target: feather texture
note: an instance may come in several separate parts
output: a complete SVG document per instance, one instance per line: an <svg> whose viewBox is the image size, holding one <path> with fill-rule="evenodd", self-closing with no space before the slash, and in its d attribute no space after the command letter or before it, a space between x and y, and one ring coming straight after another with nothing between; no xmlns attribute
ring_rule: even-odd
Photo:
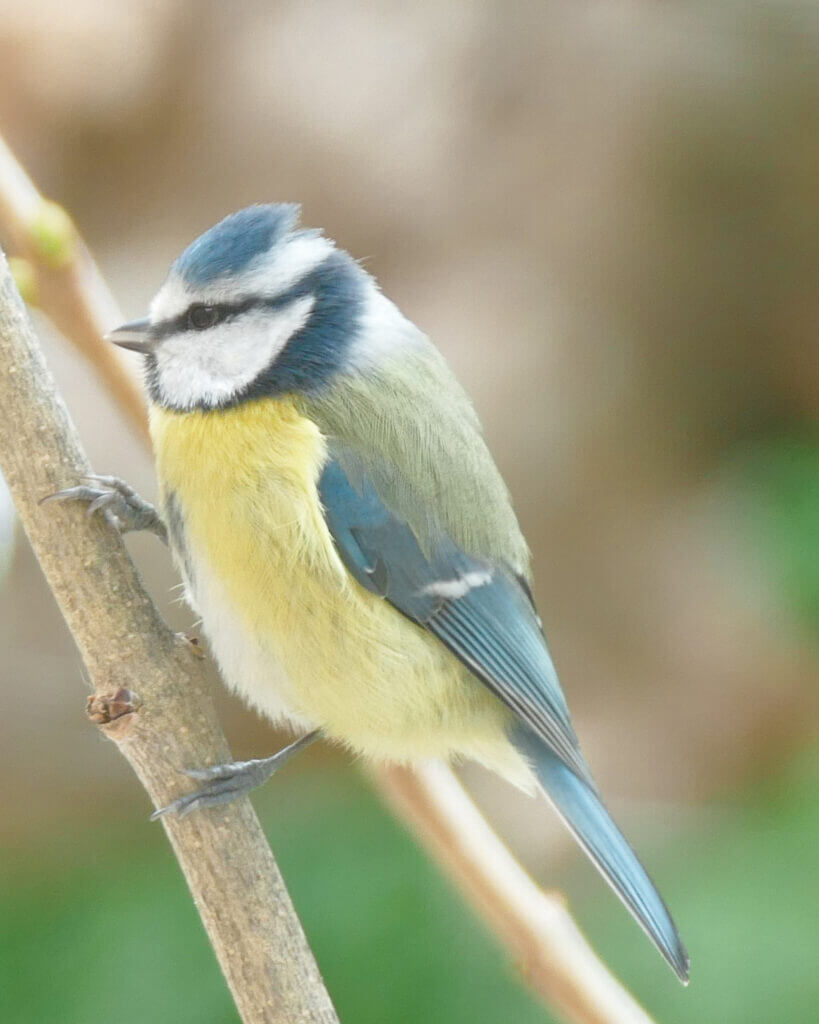
<svg viewBox="0 0 819 1024"><path fill-rule="evenodd" d="M688 980L688 958L674 924L656 888L603 805L577 742L567 707L528 591L502 567L469 557L444 536L436 538L427 556L406 524L387 510L368 478L360 481L357 489L352 486L335 458L324 469L319 486L327 521L345 564L362 586L385 597L397 609L441 640L520 720L509 734L517 749L529 760L543 789L587 854L681 979Z"/></svg>
<svg viewBox="0 0 819 1024"><path fill-rule="evenodd" d="M384 378L377 393L362 403L360 381L355 393L355 406L373 418L369 424L336 416L330 436L329 460L318 483L327 522L345 565L359 582L434 635L515 714L519 724L509 730L510 739L531 764L541 786L587 854L681 979L688 980L688 958L675 926L656 888L605 808L581 752L527 582L525 554L515 542L520 532L509 527L508 518L514 518L503 484L493 489L495 477L490 477L488 494L471 495L468 508L458 492L461 467L480 473L485 450L470 410L452 404L450 387L438 391L448 398L438 420L427 423L436 441L417 436L428 415L429 393L418 397L424 416L411 412L418 448L411 459L405 452L397 474L382 430L367 442L365 431L377 422ZM403 374L392 372L387 392L397 408L408 409L404 380ZM435 513L418 511L434 495ZM413 365L412 381L420 379ZM481 520L487 504L490 516ZM323 417L326 430L332 421Z"/></svg>
<svg viewBox="0 0 819 1024"><path fill-rule="evenodd" d="M453 448L437 443L414 459L400 459L410 481L388 466L389 430L378 436L387 444L367 447L354 416L345 421L359 429L338 436L345 419L337 412L353 399L334 396L336 432L304 415L304 399L270 397L221 410L179 413L154 407L151 423L164 504L177 560L227 683L269 716L315 728L372 758L408 762L429 756L466 756L482 762L523 788L532 789L533 771L582 845L682 978L686 969L685 953L656 890L600 802L579 748L527 586L515 578L525 551L505 491L495 470L487 491L488 519L444 495L435 513L424 512L422 498L459 476L460 463L479 464L488 456L467 407ZM372 395L362 406L364 416L386 416ZM515 526L505 544L502 534L510 517ZM430 470L429 457L443 458L440 470ZM442 527L451 524L459 542Z"/></svg>
<svg viewBox="0 0 819 1024"><path fill-rule="evenodd" d="M387 509L368 477L360 480L354 488L341 467L336 444L318 485L331 534L348 569L363 586L385 598L399 611L434 634L456 657L560 757L573 771L593 785L570 721L568 709L530 599L505 567L469 556L443 534L432 539L428 553L423 551L407 523Z"/></svg>
<svg viewBox="0 0 819 1024"><path fill-rule="evenodd" d="M531 791L534 782L525 761L507 742L508 712L433 635L400 614L382 598L357 583L340 559L320 505L317 483L327 457L326 441L314 423L301 416L290 399L265 399L222 411L178 413L153 407L151 422L162 496L175 556L227 684L270 718L321 727L328 736L373 759L407 761L431 757L466 756L477 760Z"/></svg>
<svg viewBox="0 0 819 1024"><path fill-rule="evenodd" d="M465 553L508 565L513 572L529 577L530 555L512 507L508 490L485 443L474 407L440 354L417 330L414 344L403 344L399 350L363 372L342 373L327 392L318 396L293 396L297 406L319 428L331 444L337 440L339 464L354 487L367 477L386 507L408 524L422 549L428 552L438 536L446 533Z"/></svg>
<svg viewBox="0 0 819 1024"><path fill-rule="evenodd" d="M683 983L689 980L689 957L665 903L629 844L607 811L595 789L578 776L528 729L519 727L514 734L516 746L529 758L544 792L591 860L655 945Z"/></svg>
<svg viewBox="0 0 819 1024"><path fill-rule="evenodd" d="M687 957L663 902L601 802L578 743L532 598L529 556L506 487L485 444L474 408L436 349L382 294L364 269L317 232L295 231L296 208L274 205L243 210L204 234L180 257L152 306L148 370L152 431L164 513L176 560L227 684L269 717L316 729L370 758L409 762L428 757L471 757L529 791L540 784L593 861L680 976L687 978ZM192 313L204 303L211 319L203 325Z"/></svg>

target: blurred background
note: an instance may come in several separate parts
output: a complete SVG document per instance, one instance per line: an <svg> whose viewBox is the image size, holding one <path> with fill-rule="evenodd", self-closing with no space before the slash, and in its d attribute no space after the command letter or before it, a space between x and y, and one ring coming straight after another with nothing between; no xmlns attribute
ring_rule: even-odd
<svg viewBox="0 0 819 1024"><path fill-rule="evenodd" d="M230 211L255 201L300 200L305 224L322 227L375 272L388 295L439 344L472 394L534 550L539 605L588 758L612 807L672 906L692 956L692 986L682 989L544 807L470 767L462 773L484 808L542 884L561 890L602 956L660 1022L815 1022L819 991L819 704L819 9L808 0L543 2L243 0L235 3L3 0L0 22L0 129L43 191L71 210L128 315L141 315L172 258L197 234ZM6 501L0 503L0 1015L5 1024L231 1023L236 1016L160 828L147 824L148 801L117 752L85 722L83 667ZM311 750L258 795L257 803L343 1021L363 1023L548 1021L508 961L374 796L359 768L328 748ZM121 474L149 497L154 489L151 461L81 359L39 319L47 354L98 471ZM167 553L151 538L128 539L151 589L176 628L191 628L192 614L175 604ZM282 739L224 694L219 698L236 755L263 756Z"/></svg>

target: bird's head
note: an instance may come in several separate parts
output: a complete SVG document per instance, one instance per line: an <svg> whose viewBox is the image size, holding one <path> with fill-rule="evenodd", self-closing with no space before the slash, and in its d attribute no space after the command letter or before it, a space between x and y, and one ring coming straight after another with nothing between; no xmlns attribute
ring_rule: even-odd
<svg viewBox="0 0 819 1024"><path fill-rule="evenodd" d="M199 237L178 257L151 304L149 316L114 330L107 336L113 343L145 354L149 392L154 402L175 410L215 409L262 396L300 392L317 393L350 363L368 306L378 294L373 281L355 261L318 231L297 229L298 207L289 203L252 206L227 217Z"/></svg>

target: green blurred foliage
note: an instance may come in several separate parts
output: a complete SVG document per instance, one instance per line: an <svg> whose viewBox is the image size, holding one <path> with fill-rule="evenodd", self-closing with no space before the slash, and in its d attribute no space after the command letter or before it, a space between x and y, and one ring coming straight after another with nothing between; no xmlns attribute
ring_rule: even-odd
<svg viewBox="0 0 819 1024"><path fill-rule="evenodd" d="M711 808L711 819L678 837L673 847L650 859L653 873L662 880L663 895L674 910L692 958L691 984L686 990L667 985L626 918L612 901L582 896L580 879L570 890L575 893L575 906L586 931L612 968L662 1024L701 1024L706 1021L724 1024L810 1024L816 1020L819 980L815 967L819 889L815 853L819 845L819 756L815 750L798 758L784 772L731 803Z"/></svg>
<svg viewBox="0 0 819 1024"><path fill-rule="evenodd" d="M534 1022L550 1020L518 983L515 970L371 794L349 773L331 778L295 772L274 781L260 799L261 814L342 1019L359 1024ZM586 864L578 861L565 880L574 909L604 957L661 1022L740 1024L810 1024L815 1020L819 978L813 966L819 896L814 852L819 846L819 759L805 755L776 779L695 825L650 860L690 946L693 967L691 988L682 989ZM115 821L88 831L50 836L41 848L6 860L0 899L0 1005L4 1024L224 1024L237 1018L161 830L143 821Z"/></svg>
<svg viewBox="0 0 819 1024"><path fill-rule="evenodd" d="M544 1016L519 986L509 967L414 845L351 772L340 778L293 775L277 779L260 800L261 814L343 1021L405 1022L436 1019L541 1021ZM145 1024L206 1024L237 1020L228 995L162 831L146 821L119 822L87 832L50 837L48 846L6 863L0 903L0 1017L5 1024Z"/></svg>
<svg viewBox="0 0 819 1024"><path fill-rule="evenodd" d="M752 513L756 539L766 567L774 577L788 604L804 626L819 640L819 443L812 437L785 436L773 438L750 449L740 461L740 474Z"/></svg>
<svg viewBox="0 0 819 1024"><path fill-rule="evenodd" d="M692 984L683 990L581 857L550 883L565 888L576 913L602 957L663 1024L771 1024L811 1024L816 1018L819 978L814 966L819 892L814 852L819 846L819 751L798 756L783 772L730 801L699 809L674 842L646 857L676 915L692 956ZM549 1021L521 984L515 968L353 772L330 776L311 772L308 765L284 774L259 795L260 812L342 1019L359 1024L399 1024L444 1020L451 1024ZM4 854L0 888L0 1018L4 1024L195 1024L226 1024L237 1017L161 829L135 818L129 807L125 816L97 817L95 826L44 837L39 848ZM756 445L734 462L737 500L754 525L749 542L774 574L797 617L819 635L819 448L809 439L781 437Z"/></svg>

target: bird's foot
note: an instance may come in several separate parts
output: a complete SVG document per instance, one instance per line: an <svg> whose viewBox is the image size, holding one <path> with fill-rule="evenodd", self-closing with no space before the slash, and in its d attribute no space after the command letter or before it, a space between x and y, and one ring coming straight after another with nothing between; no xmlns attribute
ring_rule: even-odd
<svg viewBox="0 0 819 1024"><path fill-rule="evenodd" d="M125 481L113 476L90 475L84 478L89 483L65 489L41 499L41 504L53 501L79 501L88 503L87 514L92 515L102 510L107 510L113 523L121 533L136 531L151 531L167 544L167 529L154 506L139 496Z"/></svg>
<svg viewBox="0 0 819 1024"><path fill-rule="evenodd" d="M320 730L315 730L300 738L272 756L267 758L221 764L202 769L183 770L183 774L197 781L205 783L202 787L178 798L166 806L155 811L151 816L152 821L168 813L182 817L199 808L226 803L246 794L266 782L271 776L297 753L318 738Z"/></svg>

